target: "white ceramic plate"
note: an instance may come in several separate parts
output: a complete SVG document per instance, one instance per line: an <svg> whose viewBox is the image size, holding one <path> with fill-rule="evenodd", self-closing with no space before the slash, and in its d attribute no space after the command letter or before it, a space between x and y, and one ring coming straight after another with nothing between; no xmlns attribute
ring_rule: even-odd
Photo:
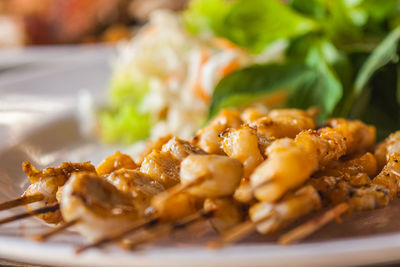
<svg viewBox="0 0 400 267"><path fill-rule="evenodd" d="M34 218L0 227L0 257L20 261L50 265L119 266L224 266L266 266L289 265L322 266L366 264L400 261L400 201L395 201L389 207L379 210L354 214L340 225L333 223L312 236L304 243L286 247L275 245L272 240L277 237L264 238L256 235L239 244L216 251L205 248L204 241L215 236L206 223L198 225L198 229L177 234L172 238L161 242L144 250L135 252L124 252L114 247L101 250L93 250L78 256L74 254L74 246L84 243L83 239L71 233L64 234L41 245L23 237L49 229ZM79 132L76 112L77 92L84 88L101 97L107 84L109 72L108 62L111 50L100 48L94 57L77 56L75 60L58 64L44 64L40 67L30 68L0 74L0 201L17 197L27 186L27 182L21 170L21 162L30 161L39 167L58 164L62 161L71 161L92 160L95 164L116 148L106 147L85 138ZM207 230L204 238L196 236L201 230ZM0 217L11 214L11 212L0 212ZM23 208L11 211L20 212ZM188 238L192 240L185 243Z"/></svg>

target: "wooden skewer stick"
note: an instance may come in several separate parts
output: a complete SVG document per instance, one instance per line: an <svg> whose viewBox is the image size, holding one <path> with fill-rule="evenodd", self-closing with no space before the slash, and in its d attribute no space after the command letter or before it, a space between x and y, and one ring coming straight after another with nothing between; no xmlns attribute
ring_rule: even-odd
<svg viewBox="0 0 400 267"><path fill-rule="evenodd" d="M24 205L43 200L44 196L41 194L36 194L34 195L26 196L22 196L16 199L9 201L1 203L0 204L0 211L1 211Z"/></svg>
<svg viewBox="0 0 400 267"><path fill-rule="evenodd" d="M140 229L150 228L154 227L158 225L160 221L160 218L156 217L157 218L148 219L136 224L129 228L123 231L112 236L106 237L95 242L81 247L76 250L76 253L79 254L87 250L88 249L102 246L108 243L111 243L120 240L126 236ZM189 216L183 221L173 224L173 229L177 229L184 226L186 220L192 220L194 219L190 216L201 216L204 218L206 218L210 216L210 212L204 212L200 211L194 215Z"/></svg>
<svg viewBox="0 0 400 267"><path fill-rule="evenodd" d="M209 179L212 177L204 175L206 176L201 176L198 178L183 185L179 184L172 187L166 191L161 193L157 196L158 200L159 201L163 202L166 201L174 196L183 192L192 187L201 183L202 183L208 179Z"/></svg>
<svg viewBox="0 0 400 267"><path fill-rule="evenodd" d="M339 217L341 215L346 212L350 209L349 205L346 203L342 203L329 210L320 216L314 218L286 233L279 238L278 241L281 245L287 245L293 243L298 242L304 239L328 223L332 220Z"/></svg>
<svg viewBox="0 0 400 267"><path fill-rule="evenodd" d="M42 234L34 235L32 237L35 241L40 242L42 242L59 233L78 223L80 219L77 219L67 222L60 226L50 230L49 231Z"/></svg>
<svg viewBox="0 0 400 267"><path fill-rule="evenodd" d="M214 241L209 242L208 245L210 248L215 248L215 249L219 248L228 244L235 243L239 241L245 237L249 235L256 230L257 224L264 222L264 221L269 219L273 214L274 213L271 213L255 221L248 220L238 225L232 229L227 231L227 233L223 234L222 238L220 240Z"/></svg>
<svg viewBox="0 0 400 267"><path fill-rule="evenodd" d="M99 240L87 245L77 248L75 252L79 254L91 248L100 247L108 243L114 242L119 240L128 235L142 228L147 227L151 227L158 224L159 219L157 218L154 218L150 219L144 220L128 228L121 232L111 236L105 237Z"/></svg>
<svg viewBox="0 0 400 267"><path fill-rule="evenodd" d="M224 234L220 240L208 242L208 246L211 248L215 248L215 249L219 248L228 244L234 243L238 241L252 233L256 228L256 223L253 222L249 220L237 226L230 230L225 234Z"/></svg>
<svg viewBox="0 0 400 267"><path fill-rule="evenodd" d="M177 222L160 225L160 229L159 229L131 242L125 243L122 244L123 248L127 250L139 245L155 241L171 233L171 232L185 228L200 220L210 218L213 214L214 210L207 211L201 210L193 214L187 216L181 220Z"/></svg>
<svg viewBox="0 0 400 267"><path fill-rule="evenodd" d="M54 212L58 210L59 208L59 204L55 204L50 206L45 207L19 214L8 217L0 220L0 225L23 219L29 217L50 212Z"/></svg>

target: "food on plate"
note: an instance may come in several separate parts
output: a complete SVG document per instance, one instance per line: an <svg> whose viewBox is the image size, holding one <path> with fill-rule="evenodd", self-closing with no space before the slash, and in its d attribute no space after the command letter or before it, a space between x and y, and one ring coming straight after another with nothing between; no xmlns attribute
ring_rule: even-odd
<svg viewBox="0 0 400 267"><path fill-rule="evenodd" d="M322 122L330 117L344 117L362 120L377 126L378 139L382 140L400 124L400 105L397 88L398 72L398 46L400 38L399 14L400 0L379 2L375 1L325 1L235 0L193 0L182 13L157 11L150 16L150 20L130 42L121 44L113 66L113 73L108 91L109 95L108 106L98 114L98 129L103 141L128 144L147 138L156 139L169 133L182 138L189 138L222 109L232 107L244 108L261 106L305 109L316 105L319 109L318 121Z"/></svg>
<svg viewBox="0 0 400 267"><path fill-rule="evenodd" d="M39 240L44 240L68 228L93 242L79 248L79 252L120 240L125 248L133 248L138 245L155 241L161 237L200 221L209 221L221 238L210 243L214 247L228 244L244 238L254 231L265 235L288 229L295 222L304 221L304 216L326 209L318 218L301 224L280 237L278 241L283 244L293 243L305 238L333 219L347 212L376 209L388 205L397 195L400 169L399 132L393 133L375 148L375 128L360 121L337 118L330 119L321 124L317 123L315 110L279 109L267 111L251 108L241 112L234 110L223 110L189 142L172 135L150 143L136 162L128 155L117 152L106 159L96 168L89 163L64 163L58 168L49 167L42 171L36 169L29 163L24 163L23 167L31 182L26 192L16 200L0 204L2 210L26 204L30 212L2 219L0 224L34 215L43 221L58 226L48 232L35 237ZM212 145L205 146L199 141L206 132Z"/></svg>

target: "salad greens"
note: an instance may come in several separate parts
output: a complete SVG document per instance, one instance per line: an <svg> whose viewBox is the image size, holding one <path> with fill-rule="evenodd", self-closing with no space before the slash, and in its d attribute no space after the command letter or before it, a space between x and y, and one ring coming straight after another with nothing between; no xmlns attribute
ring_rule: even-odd
<svg viewBox="0 0 400 267"><path fill-rule="evenodd" d="M222 107L239 106L281 90L286 92L288 97L280 104L283 106L305 108L312 106L319 106L321 111L320 120L333 116L343 116L362 119L377 126L380 139L389 132L400 128L400 65L399 61L400 23L400 0L293 0L286 4L278 0L227 1L219 0L197 0L190 5L184 19L189 30L197 33L206 32L223 37L255 53L259 52L271 42L283 39L290 41L284 62L253 66L238 70L221 80L214 91L208 117L214 116ZM196 19L190 21L190 14ZM213 15L218 11L218 16Z"/></svg>
<svg viewBox="0 0 400 267"><path fill-rule="evenodd" d="M217 37L226 39L247 51L250 56L262 56L271 44L282 42L287 43L284 59L278 62L251 65L232 72L220 80L213 92L208 112L208 119L212 118L221 108L242 106L257 101L272 102L281 107L307 108L313 106L318 106L320 110L319 120L322 121L330 117L337 116L361 119L377 126L379 139L400 127L400 0L205 0L192 0L187 10L179 15L184 27L184 36L188 32L198 37L199 44L205 39L209 41ZM107 142L116 142L130 143L148 137L155 122L151 107L145 112L142 108L145 99L150 90L150 73L144 80L132 78L133 71L129 66L114 72L109 90L112 108L101 113L99 117L103 139ZM180 46L176 51L183 51Z"/></svg>
<svg viewBox="0 0 400 267"><path fill-rule="evenodd" d="M267 45L279 39L284 39L298 36L317 29L319 25L315 22L296 12L282 2L274 0L229 1L223 0L201 0L203 1L193 1L189 8L184 14L184 22L190 32L199 33L211 33L217 36L224 37L241 46L250 49L253 53L258 53L263 51Z"/></svg>
<svg viewBox="0 0 400 267"><path fill-rule="evenodd" d="M111 109L100 113L99 118L101 126L103 141L110 143L117 141L121 143L128 144L147 138L150 132L151 126L150 114L147 113L140 110L140 105L147 91L146 83L135 81L133 77L128 72L122 71L115 73L111 80L109 91L111 102Z"/></svg>

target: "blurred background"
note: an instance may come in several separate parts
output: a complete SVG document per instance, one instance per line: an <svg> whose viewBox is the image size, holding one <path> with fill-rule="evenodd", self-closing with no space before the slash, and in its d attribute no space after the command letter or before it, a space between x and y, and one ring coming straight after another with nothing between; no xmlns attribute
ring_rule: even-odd
<svg viewBox="0 0 400 267"><path fill-rule="evenodd" d="M67 0L0 0L0 47L11 47L33 45L46 45L63 44L86 43L114 43L122 39L133 37L138 26L146 22L149 14L153 9L164 8L174 10L182 10L186 5L188 0Z"/></svg>

